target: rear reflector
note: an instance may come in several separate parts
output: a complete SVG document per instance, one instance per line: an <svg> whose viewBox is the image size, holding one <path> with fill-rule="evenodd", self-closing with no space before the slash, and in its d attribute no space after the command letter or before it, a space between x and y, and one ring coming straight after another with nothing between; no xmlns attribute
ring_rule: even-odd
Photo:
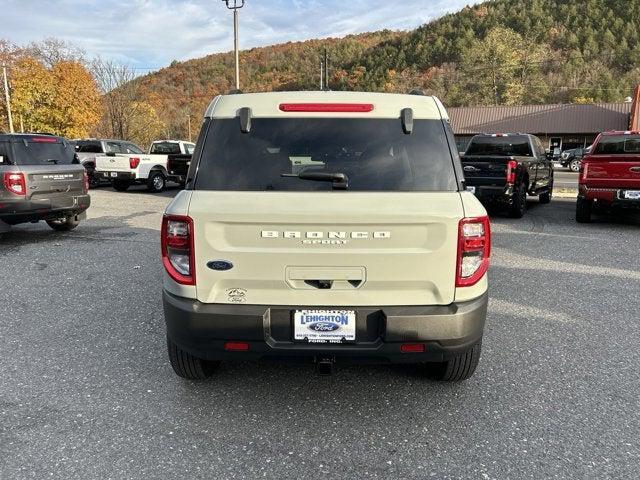
<svg viewBox="0 0 640 480"><path fill-rule="evenodd" d="M248 342L226 342L224 345L224 349L227 351L248 351L250 347Z"/></svg>
<svg viewBox="0 0 640 480"><path fill-rule="evenodd" d="M402 344L401 347L401 352L404 353L421 353L425 352L425 348L426 349L424 344L416 344L408 343L406 344Z"/></svg>
<svg viewBox="0 0 640 480"><path fill-rule="evenodd" d="M328 112L351 113L349 112L364 113L371 112L374 108L374 104L360 104L338 103L284 103L279 105L279 109L284 112Z"/></svg>

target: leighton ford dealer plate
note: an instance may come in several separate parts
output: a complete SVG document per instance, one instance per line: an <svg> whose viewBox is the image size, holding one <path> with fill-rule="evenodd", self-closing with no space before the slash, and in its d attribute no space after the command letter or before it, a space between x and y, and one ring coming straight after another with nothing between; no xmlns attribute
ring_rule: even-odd
<svg viewBox="0 0 640 480"><path fill-rule="evenodd" d="M356 316L355 311L345 310L296 310L293 315L294 331L294 340L299 341L308 341L311 343L330 343L351 342L355 341L356 335Z"/></svg>

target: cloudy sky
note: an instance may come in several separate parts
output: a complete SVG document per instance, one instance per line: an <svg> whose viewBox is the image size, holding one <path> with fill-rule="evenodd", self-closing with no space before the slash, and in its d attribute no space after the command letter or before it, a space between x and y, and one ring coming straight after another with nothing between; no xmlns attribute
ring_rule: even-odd
<svg viewBox="0 0 640 480"><path fill-rule="evenodd" d="M56 37L73 43L85 50L91 56L98 55L130 64L140 69L157 69L176 59L183 60L232 49L232 17L222 0L0 0L2 23L0 36L20 45L48 37ZM247 0L240 14L241 47L246 48L290 41L336 36L382 29L410 29L474 2L466 0Z"/></svg>

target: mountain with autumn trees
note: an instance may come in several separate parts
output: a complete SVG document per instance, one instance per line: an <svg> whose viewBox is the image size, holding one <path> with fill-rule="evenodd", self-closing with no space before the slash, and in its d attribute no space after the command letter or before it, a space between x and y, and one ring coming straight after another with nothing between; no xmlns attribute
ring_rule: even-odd
<svg viewBox="0 0 640 480"><path fill-rule="evenodd" d="M330 39L295 42L241 51L241 82L243 91L306 90L319 88L320 64L325 47L329 53L329 87L334 90L405 92L418 88L440 97L446 106L555 103L581 103L624 100L640 80L640 0L491 0L445 16L411 31L403 32L383 31ZM233 88L233 53L221 53L183 62L172 62L170 66L138 78L124 67L108 62L94 62L87 66L103 93L102 118L91 131L94 135L126 138L144 144L155 137L187 137L190 118L195 136L199 119L212 98Z"/></svg>
<svg viewBox="0 0 640 480"><path fill-rule="evenodd" d="M323 48L329 49L330 89L402 92L417 88L439 96L447 106L555 103L582 103L604 101L622 101L631 94L634 85L640 83L640 0L494 0L463 9L408 32L384 31L342 38L289 43L240 52L242 91L299 90L318 89ZM233 55L227 52L184 62L174 62L166 68L138 79L141 95L159 111L167 112L175 132L184 136L187 116L200 117L213 96L233 89Z"/></svg>

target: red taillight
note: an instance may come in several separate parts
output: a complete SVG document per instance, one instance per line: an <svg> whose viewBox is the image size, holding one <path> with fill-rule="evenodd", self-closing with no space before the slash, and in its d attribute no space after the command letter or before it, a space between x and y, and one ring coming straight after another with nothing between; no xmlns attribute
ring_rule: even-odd
<svg viewBox="0 0 640 480"><path fill-rule="evenodd" d="M457 262L456 287L466 287L474 285L485 275L488 270L491 246L491 236L489 218L485 216L483 217L462 219L459 223L459 233Z"/></svg>
<svg viewBox="0 0 640 480"><path fill-rule="evenodd" d="M402 353L424 353L426 348L424 344L419 344L405 343L407 344L402 344L400 349Z"/></svg>
<svg viewBox="0 0 640 480"><path fill-rule="evenodd" d="M40 143L58 143L58 139L53 137L32 137L29 142Z"/></svg>
<svg viewBox="0 0 640 480"><path fill-rule="evenodd" d="M579 176L579 184L585 184L587 180L589 165L589 163L584 161L584 158L580 165Z"/></svg>
<svg viewBox="0 0 640 480"><path fill-rule="evenodd" d="M90 187L88 174L85 170L83 173L83 183L84 193L88 193Z"/></svg>
<svg viewBox="0 0 640 480"><path fill-rule="evenodd" d="M249 343L245 342L226 342L224 345L224 349L227 351L247 351L251 348L250 347Z"/></svg>
<svg viewBox="0 0 640 480"><path fill-rule="evenodd" d="M516 180L516 172L518 164L516 160L510 160L507 164L506 179L508 180L506 180L508 184L515 184Z"/></svg>
<svg viewBox="0 0 640 480"><path fill-rule="evenodd" d="M25 178L23 173L19 173L5 172L3 176L3 184L5 189L11 193L18 195L25 196L26 194L26 185Z"/></svg>
<svg viewBox="0 0 640 480"><path fill-rule="evenodd" d="M195 285L195 273L193 220L187 216L164 215L162 224L161 243L163 264L167 272L172 279L178 283L184 285Z"/></svg>
<svg viewBox="0 0 640 480"><path fill-rule="evenodd" d="M352 112L361 113L367 113L373 111L375 105L371 104L334 103L284 103L279 105L279 109L284 112L329 112L348 113Z"/></svg>
<svg viewBox="0 0 640 480"><path fill-rule="evenodd" d="M140 158L136 157L130 157L129 159L130 169L135 169L139 166L140 162Z"/></svg>

